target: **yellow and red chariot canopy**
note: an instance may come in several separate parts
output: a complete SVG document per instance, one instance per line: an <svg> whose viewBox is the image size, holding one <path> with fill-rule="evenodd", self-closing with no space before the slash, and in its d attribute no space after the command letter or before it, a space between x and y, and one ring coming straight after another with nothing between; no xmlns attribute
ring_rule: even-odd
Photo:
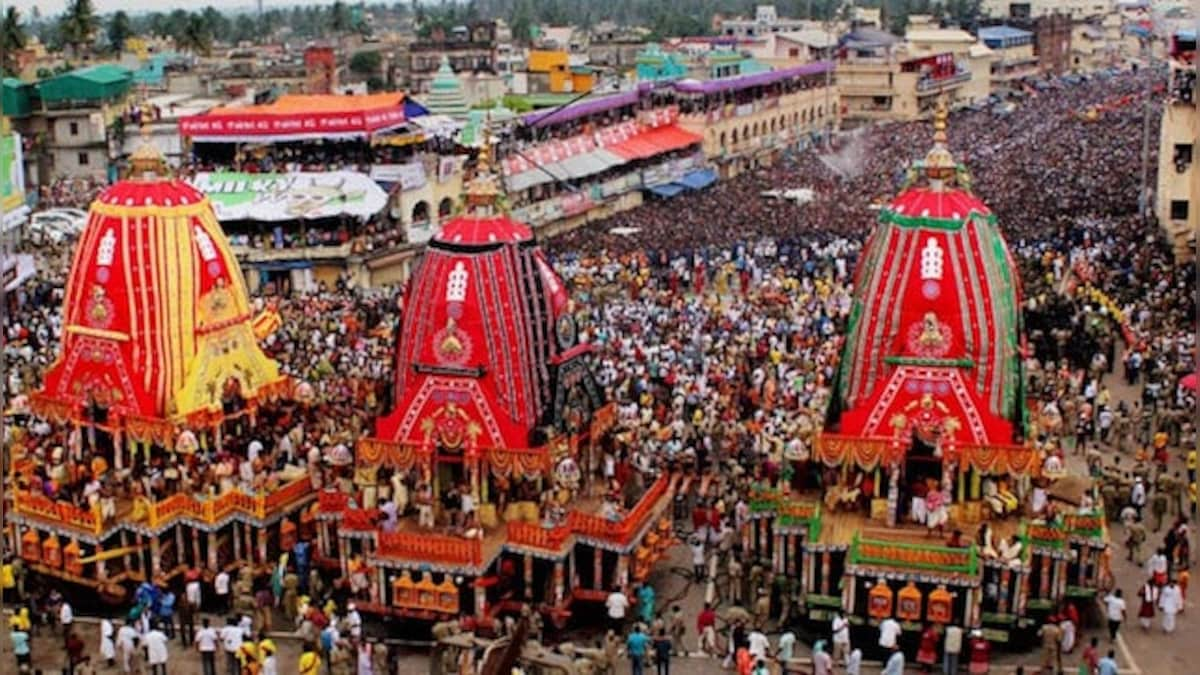
<svg viewBox="0 0 1200 675"><path fill-rule="evenodd" d="M89 404L105 407L111 419L182 421L220 414L226 388L236 386L242 397L250 400L278 393L285 384L276 364L259 349L242 273L206 197L181 180L123 180L104 191L91 206L88 223L75 249L66 291L61 355L48 372L43 389L33 403L56 417L78 418Z"/></svg>

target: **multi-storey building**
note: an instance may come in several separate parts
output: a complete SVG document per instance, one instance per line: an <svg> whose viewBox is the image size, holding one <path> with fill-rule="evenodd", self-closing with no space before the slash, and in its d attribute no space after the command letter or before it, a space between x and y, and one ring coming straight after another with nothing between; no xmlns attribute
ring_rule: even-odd
<svg viewBox="0 0 1200 675"><path fill-rule="evenodd" d="M110 177L110 161L119 149L112 143L118 134L111 127L124 109L124 103L132 85L132 73L124 68L105 64L67 72L39 82L36 86L36 102L33 124L35 131L44 134L44 149L49 156L51 176L60 177L87 177L104 180ZM132 129L126 133L137 133Z"/></svg>
<svg viewBox="0 0 1200 675"><path fill-rule="evenodd" d="M1038 74L1038 59L1034 52L1035 34L1026 30L1006 25L999 25L981 28L978 33L979 39L992 50L995 56L991 70L991 80L993 87L1006 87L1017 81Z"/></svg>
<svg viewBox="0 0 1200 675"><path fill-rule="evenodd" d="M428 39L414 42L408 47L407 90L413 93L426 93L437 74L443 55L447 58L452 69L461 75L473 73L494 74L499 72L497 61L497 25L493 22L479 22L448 33L438 29Z"/></svg>
<svg viewBox="0 0 1200 675"><path fill-rule="evenodd" d="M994 19L1035 19L1055 14L1059 14L1074 20L1082 20L1106 15L1115 10L1116 1L1112 0L983 0L981 7L982 13Z"/></svg>
<svg viewBox="0 0 1200 675"><path fill-rule="evenodd" d="M754 18L736 18L722 20L719 25L720 31L723 35L738 38L751 38L760 37L768 34L801 30L807 27L807 22L803 20L779 17L775 5L757 5Z"/></svg>
<svg viewBox="0 0 1200 675"><path fill-rule="evenodd" d="M914 31L916 41L904 42L888 33L866 28L858 28L845 37L837 68L838 92L842 102L844 116L849 120L915 119L933 109L938 99L945 95L952 107L976 102L988 96L992 51L961 31Z"/></svg>
<svg viewBox="0 0 1200 675"><path fill-rule="evenodd" d="M1183 258L1194 254L1197 236L1200 231L1200 174L1196 167L1196 143L1200 135L1200 115L1196 95L1196 33L1185 34L1177 33L1172 37L1170 52L1170 79L1162 116L1158 172L1156 214L1178 257Z"/></svg>
<svg viewBox="0 0 1200 675"><path fill-rule="evenodd" d="M735 77L702 81L681 81L674 85L675 96L680 108L679 123L683 129L702 136L704 156L715 164L721 176L731 177L757 166L770 165L780 153L791 147L803 146L832 132L840 126L838 84L833 81L833 62L824 61Z"/></svg>

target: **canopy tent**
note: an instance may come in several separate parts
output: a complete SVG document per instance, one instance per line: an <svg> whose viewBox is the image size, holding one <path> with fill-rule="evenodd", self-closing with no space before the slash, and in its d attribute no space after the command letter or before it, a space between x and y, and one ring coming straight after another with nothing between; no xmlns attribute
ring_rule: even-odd
<svg viewBox="0 0 1200 675"><path fill-rule="evenodd" d="M687 131L674 124L670 124L663 126L644 130L624 140L611 145L606 145L606 149L627 160L643 159L667 152L682 149L694 144L699 144L703 140L701 136Z"/></svg>
<svg viewBox="0 0 1200 675"><path fill-rule="evenodd" d="M274 142L326 139L349 139L366 138L378 132L394 128L405 123L409 114L404 93L391 93L356 95L284 95L272 103L250 106L229 106L216 108L204 114L181 118L179 122L180 135L199 143Z"/></svg>
<svg viewBox="0 0 1200 675"><path fill-rule="evenodd" d="M680 178L676 183L690 190L698 190L706 188L716 182L717 178L716 171L711 168L704 168L691 171Z"/></svg>
<svg viewBox="0 0 1200 675"><path fill-rule="evenodd" d="M198 173L193 181L194 186L209 197L219 221L251 220L269 222L316 219L343 216L367 218L383 210L387 203L387 194L369 175L346 171L316 173L254 174L232 172Z"/></svg>
<svg viewBox="0 0 1200 675"><path fill-rule="evenodd" d="M667 183L665 184L649 186L645 189L658 196L664 198L671 198L683 192L686 188L676 183Z"/></svg>

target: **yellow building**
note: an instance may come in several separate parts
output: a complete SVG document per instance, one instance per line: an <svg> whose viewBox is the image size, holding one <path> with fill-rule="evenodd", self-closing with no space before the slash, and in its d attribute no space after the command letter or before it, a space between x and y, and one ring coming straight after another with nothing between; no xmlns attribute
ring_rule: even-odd
<svg viewBox="0 0 1200 675"><path fill-rule="evenodd" d="M680 109L679 126L703 137L702 147L706 158L715 164L722 178L730 178L754 167L770 165L782 150L805 145L840 126L838 88L832 76L832 65L826 61L759 73L705 81L684 81L675 84L676 96Z"/></svg>
<svg viewBox="0 0 1200 675"><path fill-rule="evenodd" d="M585 66L571 66L569 53L564 50L535 50L529 51L527 63L529 93L585 93L591 91L595 83L594 71Z"/></svg>
<svg viewBox="0 0 1200 675"><path fill-rule="evenodd" d="M1196 168L1196 142L1200 134L1200 114L1195 97L1196 69L1177 60L1171 63L1171 77L1168 101L1164 104L1159 153L1156 214L1178 257L1182 259L1192 254L1200 227L1200 173Z"/></svg>

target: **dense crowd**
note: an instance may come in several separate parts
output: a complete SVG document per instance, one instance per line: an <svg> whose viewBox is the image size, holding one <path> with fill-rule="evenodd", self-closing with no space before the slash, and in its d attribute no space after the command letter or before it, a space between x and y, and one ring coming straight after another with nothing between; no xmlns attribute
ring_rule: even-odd
<svg viewBox="0 0 1200 675"><path fill-rule="evenodd" d="M822 425L839 356L857 259L878 207L897 192L913 159L931 144L926 124L891 124L850 133L831 154L812 148L700 191L642 206L548 241L556 266L576 293L583 331L596 348L596 375L618 408L617 442L607 446L602 471L610 481L629 468L645 473L687 466L714 476L707 492L689 491L680 509L693 514L687 534L697 583L706 584L711 602L749 605L752 611L720 625L708 607L696 625L701 650L723 656L741 672L751 672L761 660L790 657L793 642L772 649L763 636L769 619L785 625L789 608L760 604L770 576L752 561L738 561L734 534L745 521L750 480L778 481L792 460L808 459L810 436ZM997 215L1021 273L1026 307L1028 390L1039 398L1032 438L1050 457L1079 452L1111 483L1110 516L1136 506L1126 529L1136 534L1143 508L1160 492L1178 503L1162 517L1195 509L1195 476L1173 477L1159 456L1192 443L1196 432L1187 421L1197 393L1182 382L1195 369L1193 267L1176 264L1153 219L1138 211L1141 106L1114 107L1090 122L1079 113L1115 97L1144 97L1154 76L1143 72L1046 91L1027 99L1001 123L990 111L957 113L949 129L950 148L971 173L975 190ZM227 441L238 465L306 468L322 484L320 457L346 451L388 403L397 302L396 296L338 289L273 298L284 322L264 347L291 374L313 386L313 407L286 411L253 429L239 430ZM8 329L9 353L20 365L5 383L13 395L29 394L55 351L62 277L43 278L31 286ZM626 643L632 658L666 642L666 659L675 652L676 616L641 614L649 633ZM1174 573L1186 568L1177 521L1167 567ZM814 199L806 202L763 196L766 190L811 189ZM1066 609L1045 643L1065 651ZM1121 377L1139 399L1117 400L1112 377ZM833 655L854 660L834 622ZM1099 459L1105 450L1134 456L1112 468ZM816 468L799 482L819 487L828 479ZM54 443L34 444L31 450L51 463ZM352 611L342 598L327 613L346 617ZM610 618L624 619L626 609L609 605Z"/></svg>

